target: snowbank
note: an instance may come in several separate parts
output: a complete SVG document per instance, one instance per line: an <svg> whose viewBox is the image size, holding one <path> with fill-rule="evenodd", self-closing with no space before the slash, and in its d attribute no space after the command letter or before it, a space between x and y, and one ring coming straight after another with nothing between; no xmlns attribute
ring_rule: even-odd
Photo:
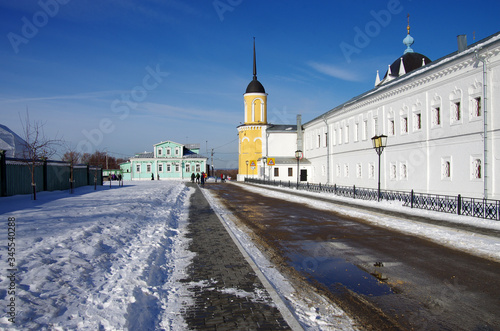
<svg viewBox="0 0 500 331"><path fill-rule="evenodd" d="M15 246L17 281L15 292L15 326L19 329L77 329L81 330L152 329L160 327L167 330L183 328L184 322L179 312L187 299L186 290L179 282L193 254L186 250L188 242L184 235L190 196L193 191L180 182L135 182L120 188L99 187L97 191L90 187L83 187L76 190L77 194L69 195L67 191L40 193L37 201L31 201L29 195L0 198L0 218L5 225L9 217L14 217L16 225ZM7 268L7 225L0 228L1 249L0 269L3 274ZM0 302L8 302L12 296L6 292L9 280L2 276L0 283ZM10 328L14 325L4 316L0 321L0 328Z"/></svg>

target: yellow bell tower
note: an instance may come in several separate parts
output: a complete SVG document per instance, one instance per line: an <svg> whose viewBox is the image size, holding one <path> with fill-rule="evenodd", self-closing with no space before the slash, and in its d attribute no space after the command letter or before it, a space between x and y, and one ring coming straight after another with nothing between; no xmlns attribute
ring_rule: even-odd
<svg viewBox="0 0 500 331"><path fill-rule="evenodd" d="M238 180L244 180L245 177L258 177L258 163L262 156L265 137L265 133L267 126L267 95L263 86L257 79L255 44L255 39L254 37L253 54L253 79L249 84L244 95L244 124L238 126L239 138L239 159Z"/></svg>

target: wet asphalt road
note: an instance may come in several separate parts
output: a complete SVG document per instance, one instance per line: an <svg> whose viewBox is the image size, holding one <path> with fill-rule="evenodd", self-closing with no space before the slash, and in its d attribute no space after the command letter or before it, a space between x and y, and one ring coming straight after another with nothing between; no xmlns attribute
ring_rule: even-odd
<svg viewBox="0 0 500 331"><path fill-rule="evenodd" d="M312 284L326 294L368 329L441 330L500 330L500 264L441 246L420 238L377 227L358 219L338 215L334 213L310 208L304 205L262 196L234 185L224 184L206 185L226 206L236 217L256 234L262 246L286 268L293 268Z"/></svg>

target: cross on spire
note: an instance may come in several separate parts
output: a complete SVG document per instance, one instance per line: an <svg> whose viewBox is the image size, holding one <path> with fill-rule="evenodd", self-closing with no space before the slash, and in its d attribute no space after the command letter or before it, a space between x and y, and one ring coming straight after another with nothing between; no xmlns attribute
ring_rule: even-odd
<svg viewBox="0 0 500 331"><path fill-rule="evenodd" d="M408 36L410 33L410 26L409 19L410 15L408 12L407 17L407 22L408 22L407 26Z"/></svg>

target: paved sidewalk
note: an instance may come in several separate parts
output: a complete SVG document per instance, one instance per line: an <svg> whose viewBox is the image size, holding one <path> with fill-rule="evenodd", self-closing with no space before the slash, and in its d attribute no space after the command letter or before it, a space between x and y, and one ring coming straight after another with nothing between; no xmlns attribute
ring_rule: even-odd
<svg viewBox="0 0 500 331"><path fill-rule="evenodd" d="M197 253L188 269L189 277L183 281L196 284L189 288L193 295L195 305L184 309L183 314L190 329L201 330L290 330L289 326L284 319L261 282L236 245L217 216L210 207L197 185L187 183L197 191L191 196L191 205L189 214L188 237L192 239L188 250Z"/></svg>

